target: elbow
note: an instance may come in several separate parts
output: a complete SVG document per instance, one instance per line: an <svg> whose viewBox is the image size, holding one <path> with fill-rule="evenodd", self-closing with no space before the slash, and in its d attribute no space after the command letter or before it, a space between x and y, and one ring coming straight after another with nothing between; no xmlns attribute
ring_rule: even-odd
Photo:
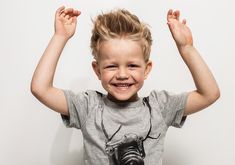
<svg viewBox="0 0 235 165"><path fill-rule="evenodd" d="M218 89L215 95L216 100L220 98L220 90Z"/></svg>
<svg viewBox="0 0 235 165"><path fill-rule="evenodd" d="M219 99L220 97L220 89L218 88L214 91L214 92L213 96L214 94L214 99L215 101Z"/></svg>
<svg viewBox="0 0 235 165"><path fill-rule="evenodd" d="M43 94L45 91L45 89L36 83L35 82L31 82L30 89L31 92L33 96L36 96L34 97L39 98L42 94L43 96Z"/></svg>
<svg viewBox="0 0 235 165"><path fill-rule="evenodd" d="M40 91L38 87L37 88L37 84L36 86L35 84L31 82L30 89L30 90L34 97L35 95L35 97L39 96Z"/></svg>
<svg viewBox="0 0 235 165"><path fill-rule="evenodd" d="M220 98L220 91L221 90L217 89L216 90L215 89L209 97L208 96L209 99L207 100L211 103L209 104L212 104Z"/></svg>

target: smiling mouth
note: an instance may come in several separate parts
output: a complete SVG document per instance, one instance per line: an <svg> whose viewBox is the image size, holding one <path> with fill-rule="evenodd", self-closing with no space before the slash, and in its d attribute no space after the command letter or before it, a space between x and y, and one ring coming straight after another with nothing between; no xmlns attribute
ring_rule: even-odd
<svg viewBox="0 0 235 165"><path fill-rule="evenodd" d="M112 85L121 90L125 90L129 88L129 87L133 85L134 84L126 83L113 83Z"/></svg>

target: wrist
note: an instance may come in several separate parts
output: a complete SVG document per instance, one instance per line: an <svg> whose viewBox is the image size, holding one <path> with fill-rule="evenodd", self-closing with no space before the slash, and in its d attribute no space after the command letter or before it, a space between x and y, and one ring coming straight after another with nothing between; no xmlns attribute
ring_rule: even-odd
<svg viewBox="0 0 235 165"><path fill-rule="evenodd" d="M184 46L178 46L178 49L181 55L189 54L191 52L195 50L195 47L192 45L186 45Z"/></svg>
<svg viewBox="0 0 235 165"><path fill-rule="evenodd" d="M53 39L54 38L59 41L66 42L70 39L69 38L63 35L61 35L56 33L53 35Z"/></svg>

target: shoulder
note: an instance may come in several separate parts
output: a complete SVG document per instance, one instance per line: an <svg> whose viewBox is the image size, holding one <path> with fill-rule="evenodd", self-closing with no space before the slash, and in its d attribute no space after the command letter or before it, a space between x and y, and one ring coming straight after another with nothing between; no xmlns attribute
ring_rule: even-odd
<svg viewBox="0 0 235 165"><path fill-rule="evenodd" d="M151 102L159 104L160 108L164 108L166 106L174 106L176 109L177 107L179 108L185 105L185 102L187 98L188 94L187 92L176 93L165 90L154 90L150 92L149 99Z"/></svg>
<svg viewBox="0 0 235 165"><path fill-rule="evenodd" d="M159 103L166 102L168 101L170 97L174 96L174 93L164 90L153 90L150 92L149 99L151 100L159 102Z"/></svg>
<svg viewBox="0 0 235 165"><path fill-rule="evenodd" d="M76 102L83 103L87 102L88 103L96 103L100 100L101 100L104 95L100 92L93 90L88 90L81 92L75 92L71 90L64 90L64 94L65 94L67 100L70 100L76 103Z"/></svg>
<svg viewBox="0 0 235 165"><path fill-rule="evenodd" d="M164 90L160 91L152 91L149 96L150 103L157 109L161 112L161 115L166 125L169 126L182 127L183 124L185 120L185 117L183 117L188 96L189 93L187 92L175 93Z"/></svg>

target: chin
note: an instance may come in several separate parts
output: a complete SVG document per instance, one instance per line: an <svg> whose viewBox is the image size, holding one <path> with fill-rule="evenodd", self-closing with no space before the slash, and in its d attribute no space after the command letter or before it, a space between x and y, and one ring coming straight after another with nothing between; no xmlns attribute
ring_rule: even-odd
<svg viewBox="0 0 235 165"><path fill-rule="evenodd" d="M114 101L119 102L125 102L129 101L127 102L136 101L138 99L138 95L137 94L130 96L125 96L115 95L109 94L109 98Z"/></svg>

